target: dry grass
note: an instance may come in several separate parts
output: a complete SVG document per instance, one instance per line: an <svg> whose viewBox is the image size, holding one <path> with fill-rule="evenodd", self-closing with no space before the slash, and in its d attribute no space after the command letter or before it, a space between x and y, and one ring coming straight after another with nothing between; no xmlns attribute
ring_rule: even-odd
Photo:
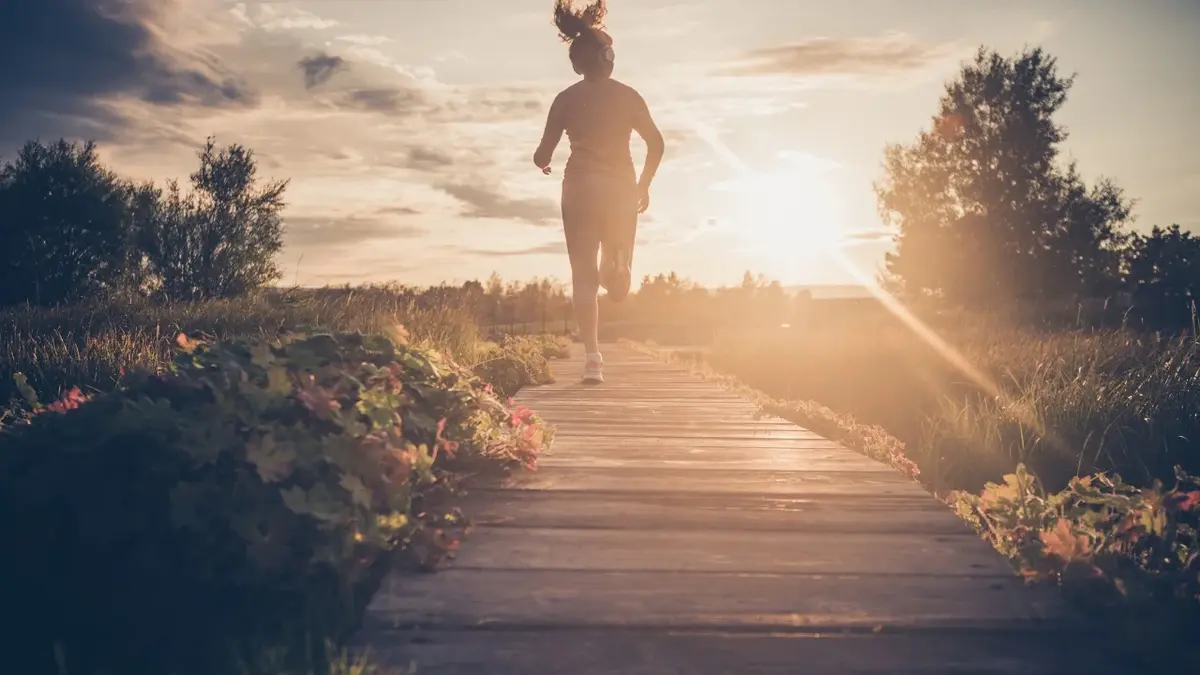
<svg viewBox="0 0 1200 675"><path fill-rule="evenodd" d="M44 310L19 308L0 311L0 408L18 396L12 377L15 372L24 372L43 400L55 400L60 393L75 386L102 391L112 388L123 370L163 363L170 355L178 333L201 334L216 338L271 336L301 328L374 332L384 332L403 324L412 340L438 348L463 365L473 366L481 351L482 341L470 310L451 304L432 305L386 289L366 289L340 292L321 290L263 294L235 300L160 306L148 303L101 304Z"/></svg>
<svg viewBox="0 0 1200 675"><path fill-rule="evenodd" d="M850 322L813 323L803 328L725 332L702 356L707 363L776 399L812 401L867 424L879 426L904 443L929 485L940 491L953 488L976 490L1025 462L1051 490L1061 488L1072 476L1114 470L1133 483L1147 484L1155 477L1171 479L1175 464L1194 471L1200 467L1200 345L1194 338L1141 335L1123 330L1048 332L1019 328L987 318L956 316L929 319L927 323L980 377L974 377L892 317L879 315Z"/></svg>

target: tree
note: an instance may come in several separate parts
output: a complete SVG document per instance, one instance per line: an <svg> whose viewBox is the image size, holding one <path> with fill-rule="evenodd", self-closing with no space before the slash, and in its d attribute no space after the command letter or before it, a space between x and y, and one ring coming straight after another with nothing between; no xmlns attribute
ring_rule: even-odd
<svg viewBox="0 0 1200 675"><path fill-rule="evenodd" d="M24 145L13 161L0 168L0 288L0 306L29 302L45 306L81 299L117 289L134 269L129 185L101 165L93 143L78 144L60 140L47 145L34 140Z"/></svg>
<svg viewBox="0 0 1200 675"><path fill-rule="evenodd" d="M888 281L910 295L936 295L959 304L989 303L1022 298L1057 298L1109 292L1120 284L1120 251L1125 239L1119 227L1130 218L1131 204L1111 181L1103 179L1090 189L1081 179L1073 163L1060 165L1058 151L1068 132L1052 119L1065 102L1074 77L1060 77L1055 60L1038 47L1008 59L981 47L973 61L964 65L956 80L946 86L931 128L922 131L911 145L890 145L885 148L884 177L875 187L882 218L897 231L896 252L886 257Z"/></svg>
<svg viewBox="0 0 1200 675"><path fill-rule="evenodd" d="M1155 226L1148 235L1134 235L1131 239L1129 254L1128 280L1132 289L1135 303L1143 316L1158 325L1187 325L1191 319L1192 305L1200 294L1200 238L1193 237L1190 232L1182 231L1177 224L1165 229Z"/></svg>
<svg viewBox="0 0 1200 675"><path fill-rule="evenodd" d="M233 297L262 287L282 277L274 257L282 248L283 225L280 215L285 205L283 197L288 181L273 182L259 188L257 178L257 167L252 151L235 144L217 151L214 140L210 137L199 154L200 168L190 176L193 192L184 196L175 182L169 182L165 192L151 186L140 187L139 240L149 271L157 281L159 293L171 300L192 300Z"/></svg>

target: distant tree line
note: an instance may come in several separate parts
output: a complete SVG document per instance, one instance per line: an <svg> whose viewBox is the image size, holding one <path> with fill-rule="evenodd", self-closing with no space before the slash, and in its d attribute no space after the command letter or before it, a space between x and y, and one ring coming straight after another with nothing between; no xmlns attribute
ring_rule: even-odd
<svg viewBox="0 0 1200 675"><path fill-rule="evenodd" d="M1065 103L1075 77L1059 75L1056 60L1038 47L1008 58L982 47L945 88L932 123L909 144L888 145L884 155L884 176L876 185L880 214L895 230L896 251L887 256L884 281L892 291L909 299L924 297L963 307L986 308L1072 303L1091 298L1125 298L1148 323L1168 326L1190 323L1200 280L1200 242L1176 226L1141 234L1128 230L1134 204L1113 181L1103 178L1088 186L1073 163L1060 160L1060 146L1069 134L1054 118Z"/></svg>
<svg viewBox="0 0 1200 675"><path fill-rule="evenodd" d="M281 277L274 258L282 246L285 181L260 185L253 152L237 144L218 149L211 137L199 152L199 167L190 177L190 190L185 192L175 180L161 187L122 178L101 164L94 143L29 141L0 172L0 306L21 304L52 305L116 295L135 295L179 301L233 297L267 285Z"/></svg>

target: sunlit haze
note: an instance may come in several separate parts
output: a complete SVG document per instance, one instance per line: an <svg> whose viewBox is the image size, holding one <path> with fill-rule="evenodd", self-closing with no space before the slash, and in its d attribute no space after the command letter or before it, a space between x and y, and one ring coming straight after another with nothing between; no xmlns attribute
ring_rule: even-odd
<svg viewBox="0 0 1200 675"><path fill-rule="evenodd" d="M1136 225L1200 225L1200 100L1192 64L1200 63L1200 6L1187 0L1147 2L960 2L710 0L703 2L611 1L608 25L617 45L617 77L642 92L667 139L667 154L640 229L635 275L673 271L704 284L736 284L746 269L792 284L857 284L840 257L872 274L891 243L877 216L873 188L885 143L908 141L930 121L944 83L981 43L1007 54L1041 44L1078 78L1060 120L1072 132L1066 146L1086 177L1111 176L1138 200ZM163 74L98 64L87 86L63 82L61 95L12 98L23 110L0 110L0 145L6 158L23 139L65 136L97 138L104 158L118 171L139 178L185 178L206 135L247 145L258 153L265 176L290 179L283 282L311 285L389 281L418 284L486 277L494 271L507 278L570 277L558 216L559 179L568 148L560 144L549 178L530 163L552 97L575 78L550 20L551 0L318 0L271 3L177 0L144 21L153 26L164 59L224 84L212 91L171 92ZM635 140L633 157L640 164L645 149Z"/></svg>

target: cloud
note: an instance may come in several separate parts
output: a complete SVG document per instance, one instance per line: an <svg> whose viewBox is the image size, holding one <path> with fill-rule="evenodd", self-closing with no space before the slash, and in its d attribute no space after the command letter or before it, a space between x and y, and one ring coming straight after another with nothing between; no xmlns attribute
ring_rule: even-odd
<svg viewBox="0 0 1200 675"><path fill-rule="evenodd" d="M484 257L513 257L533 255L560 255L566 253L566 246L564 241L550 241L518 249L490 249L456 246L447 246L446 249L459 254Z"/></svg>
<svg viewBox="0 0 1200 675"><path fill-rule="evenodd" d="M750 50L737 64L724 67L721 72L728 75L853 76L889 75L922 70L938 62L947 55L946 47L920 43L904 35L895 33L873 38L816 38L791 44Z"/></svg>
<svg viewBox="0 0 1200 675"><path fill-rule="evenodd" d="M306 10L283 3L259 3L255 5L255 13L252 18L247 11L244 4L239 3L234 9L240 16L246 18L256 26L269 31L290 31L299 29L322 30L340 25L338 21L321 17Z"/></svg>
<svg viewBox="0 0 1200 675"><path fill-rule="evenodd" d="M36 135L75 135L86 129L92 137L107 138L116 135L125 122L120 114L104 104L109 99L128 96L160 107L197 106L211 108L254 105L258 96L218 60L201 51L190 51L165 43L160 28L179 7L152 0L127 0L118 4L107 0L39 0L0 2L0 43L5 46L6 73L0 80L0 144L19 142Z"/></svg>
<svg viewBox="0 0 1200 675"><path fill-rule="evenodd" d="M490 186L477 183L440 183L435 187L463 203L464 209L461 214L468 217L523 221L537 225L552 225L557 224L561 214L560 206L553 200L542 198L510 198Z"/></svg>
<svg viewBox="0 0 1200 675"><path fill-rule="evenodd" d="M336 40L367 47L378 46L392 42L393 40L385 36L356 34L349 35L337 36Z"/></svg>
<svg viewBox="0 0 1200 675"><path fill-rule="evenodd" d="M404 165L409 168L428 170L442 169L454 164L454 159L448 154L440 150L418 145L409 148L406 153Z"/></svg>
<svg viewBox="0 0 1200 675"><path fill-rule="evenodd" d="M333 56L321 51L320 53L301 59L297 65L303 71L306 88L310 89L325 83L337 72L346 68L348 64L346 60L339 56Z"/></svg>
<svg viewBox="0 0 1200 675"><path fill-rule="evenodd" d="M345 248L358 246L370 241L420 238L429 234L428 230L422 227L397 221L397 216L416 215L417 211L402 207L395 209L380 209L369 215L298 216L284 217L285 231L285 243L289 251L293 249L314 249L318 252L326 252L333 248Z"/></svg>
<svg viewBox="0 0 1200 675"><path fill-rule="evenodd" d="M421 90L394 86L352 89L343 93L334 101L338 107L365 112L393 115L407 115L417 113L425 107L426 99Z"/></svg>

